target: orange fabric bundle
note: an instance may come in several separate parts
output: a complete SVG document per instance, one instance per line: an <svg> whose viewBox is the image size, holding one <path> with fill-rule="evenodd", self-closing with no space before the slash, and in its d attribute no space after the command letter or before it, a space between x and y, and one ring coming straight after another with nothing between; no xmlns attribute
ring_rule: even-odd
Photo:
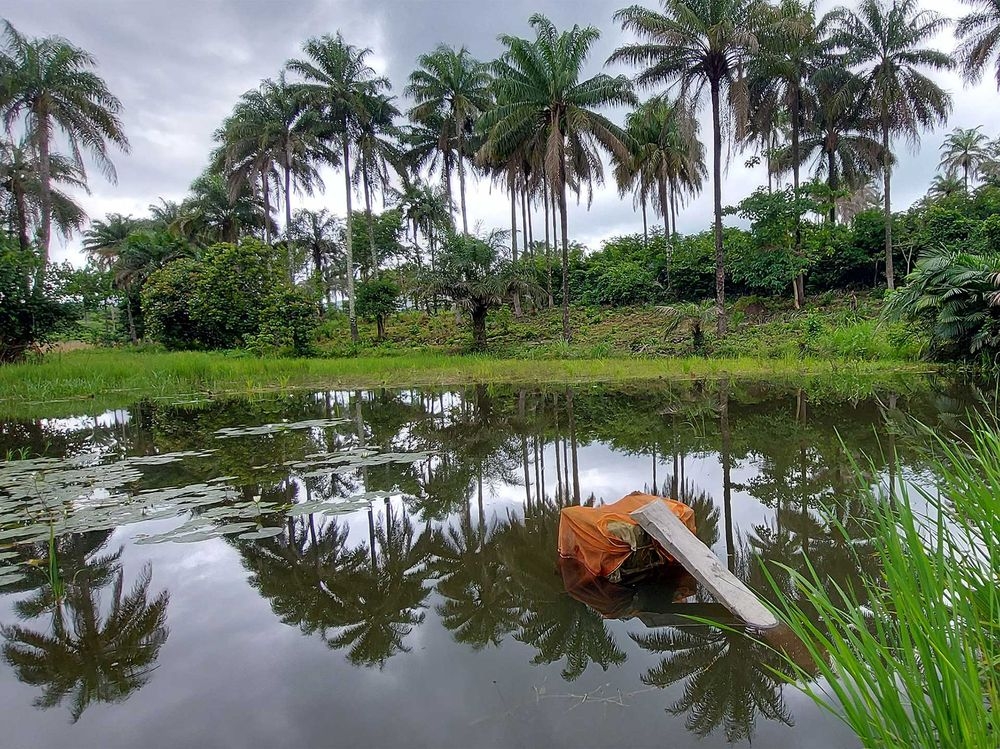
<svg viewBox="0 0 1000 749"><path fill-rule="evenodd" d="M609 577L637 550L630 543L609 530L609 524L621 523L633 526L639 525L631 518L630 513L654 501L664 502L673 513L694 533L696 529L693 510L683 503L635 491L612 504L598 507L569 506L561 511L558 548L560 556L574 558L580 561L589 572L600 577ZM673 561L669 554L653 541L649 539L664 562Z"/></svg>

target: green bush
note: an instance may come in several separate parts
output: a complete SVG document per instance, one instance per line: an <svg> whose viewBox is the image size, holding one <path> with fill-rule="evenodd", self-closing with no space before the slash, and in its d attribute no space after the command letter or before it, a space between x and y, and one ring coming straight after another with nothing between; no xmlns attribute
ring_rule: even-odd
<svg viewBox="0 0 1000 749"><path fill-rule="evenodd" d="M261 316L261 323L259 333L248 336L247 349L261 356L310 356L316 354L314 345L318 321L318 306L309 296L298 290L285 288L271 295L268 299Z"/></svg>

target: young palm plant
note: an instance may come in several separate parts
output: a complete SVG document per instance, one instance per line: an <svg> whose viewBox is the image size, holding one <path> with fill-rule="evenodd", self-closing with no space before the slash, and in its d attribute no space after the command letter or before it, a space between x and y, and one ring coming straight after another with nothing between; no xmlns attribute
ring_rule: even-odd
<svg viewBox="0 0 1000 749"><path fill-rule="evenodd" d="M742 138L748 118L748 95L745 71L749 58L759 50L758 30L764 4L755 0L662 0L662 13L636 5L618 11L614 17L624 29L638 35L642 41L620 47L609 57L609 62L621 62L643 67L636 80L646 86L672 85L678 89L678 97L699 106L707 88L711 100L713 147L712 171L715 215L716 315L718 332L724 335L726 328L725 305L725 267L722 226L722 155L724 134L731 126L723 123L723 109L725 105L738 137Z"/></svg>
<svg viewBox="0 0 1000 749"><path fill-rule="evenodd" d="M568 31L559 32L549 19L535 13L528 19L537 37L531 41L508 35L500 36L505 52L493 65L496 106L484 114L481 124L486 135L482 150L483 160L502 164L527 146L543 160L539 167L555 197L559 210L562 253L562 311L564 340L570 342L567 190L604 179L599 148L627 159L624 132L598 111L598 107L637 103L630 82L623 76L613 77L602 73L582 80L584 62L600 34L596 28L575 26Z"/></svg>
<svg viewBox="0 0 1000 749"><path fill-rule="evenodd" d="M944 121L951 109L951 96L924 73L953 68L953 60L948 54L926 46L947 24L947 20L936 12L920 9L917 0L862 0L856 12L840 9L834 11L832 40L845 52L845 61L866 82L860 97L871 105L881 139L885 224L886 279L890 291L895 287L892 252L891 188L893 136L901 136L916 145L921 131Z"/></svg>

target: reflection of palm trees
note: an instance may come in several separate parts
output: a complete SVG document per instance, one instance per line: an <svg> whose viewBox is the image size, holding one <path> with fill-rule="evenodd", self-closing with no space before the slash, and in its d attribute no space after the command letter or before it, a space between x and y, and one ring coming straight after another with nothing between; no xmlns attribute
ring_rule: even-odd
<svg viewBox="0 0 1000 749"><path fill-rule="evenodd" d="M791 717L784 703L781 684L774 671L786 668L780 654L742 631L703 625L682 629L665 629L649 634L630 634L640 646L652 652L668 654L642 677L644 683L663 688L686 679L681 697L666 710L673 715L687 715L686 728L705 737L722 726L728 742L752 739L758 713L766 719L791 724ZM734 558L734 573L750 586L760 589L760 569L746 546L741 545Z"/></svg>
<svg viewBox="0 0 1000 749"><path fill-rule="evenodd" d="M387 505L385 521L377 524L375 532L375 551L372 565L360 567L336 581L346 606L347 624L327 640L331 648L348 648L347 658L356 665L383 667L387 659L398 653L411 651L404 640L425 617L422 610L430 589L425 586L429 553L426 532L416 538L413 524L405 514L396 517Z"/></svg>
<svg viewBox="0 0 1000 749"><path fill-rule="evenodd" d="M92 702L121 703L148 681L160 649L167 639L166 612L169 596L165 590L149 601L151 569L147 564L129 591L125 592L124 575L118 563L121 552L94 557L108 539L108 531L69 536L59 540L66 594L60 603L44 590L16 607L21 618L32 618L51 611L51 628L49 632L40 632L17 625L4 625L0 630L4 638L3 657L10 664L21 681L42 688L42 694L34 703L41 708L51 708L71 696L74 723ZM100 589L112 584L110 601L105 616L101 615Z"/></svg>
<svg viewBox="0 0 1000 749"><path fill-rule="evenodd" d="M477 527L472 524L470 514L465 513L458 528L451 526L434 534L435 566L442 574L436 589L446 600L435 608L445 627L453 632L456 640L469 645L478 650L488 644L499 645L506 635L514 631L519 620L519 609L515 600L509 595L504 566L496 553L496 546L489 534L481 524Z"/></svg>
<svg viewBox="0 0 1000 749"><path fill-rule="evenodd" d="M532 663L551 663L565 659L566 665L562 672L563 679L571 681L579 677L592 661L606 670L611 666L624 663L627 656L617 645L603 618L584 604L567 594L557 570L553 552L557 547L558 509L546 503L536 507L537 515L524 522L514 519L505 524L498 532L499 553L510 578L509 594L521 611L520 622L515 638L538 649Z"/></svg>

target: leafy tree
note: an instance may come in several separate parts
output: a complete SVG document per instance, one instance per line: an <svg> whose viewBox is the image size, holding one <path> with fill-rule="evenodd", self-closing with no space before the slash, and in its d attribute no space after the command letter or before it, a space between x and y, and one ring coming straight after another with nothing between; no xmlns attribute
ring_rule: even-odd
<svg viewBox="0 0 1000 749"><path fill-rule="evenodd" d="M302 82L295 85L296 91L310 107L314 108L332 127L331 138L339 141L341 149L341 165L344 170L346 194L346 218L345 247L347 266L347 290L351 336L354 342L358 341L355 307L352 207L351 151L365 122L372 116L376 107L380 105L379 95L390 88L389 80L376 74L368 62L373 50L352 46L338 33L335 37L327 35L310 39L303 46L304 58L287 61L287 69L301 76Z"/></svg>
<svg viewBox="0 0 1000 749"><path fill-rule="evenodd" d="M32 346L43 342L71 317L71 310L57 301L54 289L47 278L40 290L37 284L37 267L41 260L35 252L23 250L9 238L0 233L0 364L22 359Z"/></svg>
<svg viewBox="0 0 1000 749"><path fill-rule="evenodd" d="M397 310L399 302L400 289L396 284L383 276L360 283L357 290L357 306L358 314L367 319L372 319L376 320L378 341L384 340L385 335L385 318Z"/></svg>
<svg viewBox="0 0 1000 749"><path fill-rule="evenodd" d="M85 177L82 153L85 149L109 179L115 180L114 168L108 156L107 147L110 142L127 153L129 146L119 118L121 104L94 70L95 60L90 54L60 37L30 38L21 34L9 22L4 22L4 44L0 54L0 108L7 131L22 117L28 141L37 152L39 184L39 251L41 260L37 270L39 285L46 271L54 207L52 149L53 139L59 132L68 141L72 160L80 176Z"/></svg>
<svg viewBox="0 0 1000 749"><path fill-rule="evenodd" d="M944 121L951 108L951 99L948 93L926 75L924 71L948 70L953 66L952 58L946 53L924 46L946 27L947 20L933 11L921 10L916 0L862 0L856 13L843 9L835 10L833 41L845 51L845 63L855 68L865 84L860 96L871 105L881 138L884 199L884 213L891 216L892 137L900 135L912 142L917 142L921 130ZM885 222L886 277L889 290L895 287L892 251L892 221Z"/></svg>
<svg viewBox="0 0 1000 749"><path fill-rule="evenodd" d="M466 142L477 118L491 106L489 68L473 58L464 46L458 49L441 44L431 53L421 55L417 61L419 68L410 74L406 92L416 103L410 112L411 119L432 128L439 128L439 150L450 150L453 142L458 168L460 200L463 233L468 233L464 159ZM451 202L450 174L446 173L445 185Z"/></svg>
<svg viewBox="0 0 1000 749"><path fill-rule="evenodd" d="M576 27L560 33L546 16L534 13L528 21L536 33L536 40L530 41L507 35L499 37L506 51L493 65L496 106L484 114L481 124L487 136L481 152L489 163L505 163L515 154L523 154L527 145L540 155L545 154L543 167L546 181L556 198L561 222L563 337L568 342L571 336L569 320L569 253L567 189L604 178L598 148L611 152L622 159L627 158L623 131L595 108L636 102L630 82L623 76L612 77L603 73L581 81L585 61L600 32L595 27Z"/></svg>
<svg viewBox="0 0 1000 749"><path fill-rule="evenodd" d="M681 99L701 104L706 87L710 92L713 131L712 174L714 192L717 330L721 334L725 332L725 263L723 243L721 182L722 178L723 107L722 96L728 95L728 109L736 124L737 135L743 134L748 115L747 106L748 97L745 71L748 59L759 47L757 32L762 4L756 0L721 0L710 2L695 0L662 0L662 13L636 5L618 11L614 17L626 31L634 32L645 41L622 46L613 53L609 61L645 66L636 79L644 86L676 85Z"/></svg>
<svg viewBox="0 0 1000 749"><path fill-rule="evenodd" d="M503 232L494 232L484 237L465 235L453 235L448 238L439 258L438 268L428 276L424 292L426 295L437 294L449 299L470 316L473 335L473 349L482 351L487 345L486 320L489 310L501 307L515 294L537 293L537 287L519 266L512 263L505 253Z"/></svg>

